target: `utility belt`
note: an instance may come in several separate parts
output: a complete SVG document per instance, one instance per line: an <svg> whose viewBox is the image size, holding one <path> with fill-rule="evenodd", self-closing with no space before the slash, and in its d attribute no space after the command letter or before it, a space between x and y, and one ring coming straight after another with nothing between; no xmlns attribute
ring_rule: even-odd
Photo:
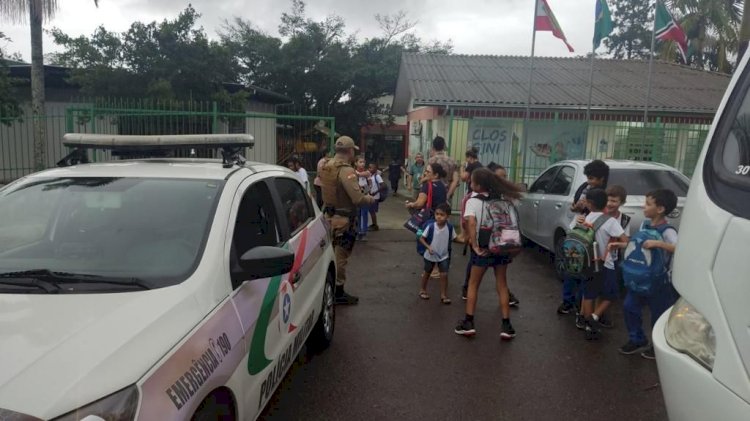
<svg viewBox="0 0 750 421"><path fill-rule="evenodd" d="M347 209L338 209L332 206L323 206L323 213L330 217L336 215L351 219L354 219L357 215L357 214Z"/></svg>

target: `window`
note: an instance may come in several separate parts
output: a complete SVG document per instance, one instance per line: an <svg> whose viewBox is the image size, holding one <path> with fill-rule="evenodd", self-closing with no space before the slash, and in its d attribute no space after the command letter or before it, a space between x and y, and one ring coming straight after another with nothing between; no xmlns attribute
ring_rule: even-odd
<svg viewBox="0 0 750 421"><path fill-rule="evenodd" d="M307 222L313 218L314 214L309 195L308 195L297 181L289 178L275 178L276 188L279 194L282 205L282 209L286 210L286 218L289 228L290 235L294 233L304 226Z"/></svg>
<svg viewBox="0 0 750 421"><path fill-rule="evenodd" d="M32 179L4 190L0 196L0 273L44 268L52 271L108 277L138 278L157 288L179 283L192 273L200 260L223 184L221 180L172 179L157 178L70 177L60 178ZM103 284L93 288L102 291L110 286Z"/></svg>
<svg viewBox="0 0 750 421"><path fill-rule="evenodd" d="M750 99L748 92L750 85L750 66L746 66L741 77L733 90L723 113L717 116L719 120L708 150L704 165L704 181L707 193L715 203L734 215L750 220L750 151Z"/></svg>
<svg viewBox="0 0 750 421"><path fill-rule="evenodd" d="M554 178L559 168L556 166L549 169L542 174L533 184L529 192L532 193L544 193Z"/></svg>
<svg viewBox="0 0 750 421"><path fill-rule="evenodd" d="M546 193L554 195L561 195L566 196L570 193L571 187L575 174L575 168L568 166L563 166L560 170L556 177L554 179L549 185Z"/></svg>
<svg viewBox="0 0 750 421"><path fill-rule="evenodd" d="M612 169L609 176L608 185L622 185L626 190L628 195L643 196L649 192L658 189L670 189L679 197L685 197L689 186L688 181L676 172L668 170L652 169Z"/></svg>
<svg viewBox="0 0 750 421"><path fill-rule="evenodd" d="M278 246L281 242L278 220L271 195L267 186L264 182L258 182L250 187L244 194L237 216L233 238L233 246L234 250L233 257L238 258L250 249L260 246Z"/></svg>

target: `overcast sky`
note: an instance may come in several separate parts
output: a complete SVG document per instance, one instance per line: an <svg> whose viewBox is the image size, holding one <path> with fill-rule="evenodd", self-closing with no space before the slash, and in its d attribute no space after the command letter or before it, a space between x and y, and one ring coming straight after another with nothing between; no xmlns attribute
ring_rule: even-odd
<svg viewBox="0 0 750 421"><path fill-rule="evenodd" d="M331 13L343 16L347 26L347 33L357 32L359 38L378 36L379 30L373 15L393 13L401 9L407 12L411 19L420 21L414 32L423 39L452 40L455 54L530 55L534 0L326 0L307 0L307 16L319 21ZM56 26L69 35L90 35L98 25L103 25L110 31L125 31L133 21L149 22L155 20L172 19L187 6L188 1L170 0L99 0L99 8L95 8L92 0L59 0L61 9L53 20L45 25L45 30ZM568 57L590 52L594 21L594 0L547 0L576 53L569 53L563 43L552 36L551 32L538 32L535 55ZM194 7L202 16L199 22L213 39L225 20L237 16L249 20L268 33L276 35L281 13L290 9L291 0L191 0ZM4 42L3 47L9 53L20 52L27 61L30 57L29 28L21 24L12 24L0 18L0 30L12 39L11 43ZM45 54L56 49L50 37L45 37Z"/></svg>

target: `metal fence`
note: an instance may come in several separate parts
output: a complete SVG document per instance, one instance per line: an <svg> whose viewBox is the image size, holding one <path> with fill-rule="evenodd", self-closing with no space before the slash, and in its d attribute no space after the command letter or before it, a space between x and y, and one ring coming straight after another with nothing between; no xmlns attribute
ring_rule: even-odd
<svg viewBox="0 0 750 421"><path fill-rule="evenodd" d="M293 155L299 156L306 168L314 170L318 159L332 144L335 132L335 121L333 117L296 114L277 114L275 105L270 104L247 102L239 106L229 103L186 101L156 101L125 99L95 99L64 103L47 103L45 116L31 117L31 111L26 109L21 119L0 119L0 183L10 181L35 171L33 146L34 132L33 118L45 120L46 142L46 166L52 167L69 152L61 143L64 133L87 133L143 135L170 134L218 134L249 133L255 137L255 146L246 151L246 157L253 161L282 164ZM96 151L91 158L95 161L107 160L111 157L104 151ZM212 157L214 150L197 150L197 155L201 157Z"/></svg>
<svg viewBox="0 0 750 421"><path fill-rule="evenodd" d="M643 121L629 121L623 117L600 118L590 121L576 119L577 115L566 115L562 113L535 113L524 131L524 117L509 118L477 117L468 118L456 117L450 119L450 143L451 155L462 160L464 152L473 145L478 148L481 162L486 165L492 161L507 167L511 178L519 182L530 183L549 165L564 159L622 159L665 163L691 177L711 125L706 119L676 118L665 119L657 118L644 127ZM527 139L523 143L524 133Z"/></svg>

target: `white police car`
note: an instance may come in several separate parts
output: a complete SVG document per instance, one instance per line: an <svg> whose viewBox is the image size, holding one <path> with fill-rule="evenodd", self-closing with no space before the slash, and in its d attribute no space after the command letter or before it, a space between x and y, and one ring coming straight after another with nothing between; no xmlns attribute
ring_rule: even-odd
<svg viewBox="0 0 750 421"><path fill-rule="evenodd" d="M322 350L331 342L334 328L334 254L324 219L292 171L277 166L245 162L236 152L252 145L251 135L135 137L131 136L66 135L66 145L76 150L64 160L74 164L33 174L0 189L0 419L121 420L244 419L256 419L305 342ZM86 165L86 148L109 149L113 155L165 155L166 150L211 147L223 150L224 160L158 158L117 160Z"/></svg>

